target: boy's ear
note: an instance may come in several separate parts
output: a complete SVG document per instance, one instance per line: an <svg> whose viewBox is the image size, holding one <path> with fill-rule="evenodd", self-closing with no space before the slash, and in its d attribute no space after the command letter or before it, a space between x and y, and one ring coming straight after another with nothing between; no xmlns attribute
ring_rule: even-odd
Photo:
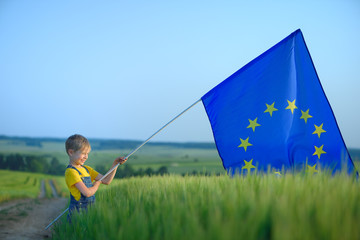
<svg viewBox="0 0 360 240"><path fill-rule="evenodd" d="M68 151L68 155L71 156L73 155L74 151L73 149L69 149Z"/></svg>

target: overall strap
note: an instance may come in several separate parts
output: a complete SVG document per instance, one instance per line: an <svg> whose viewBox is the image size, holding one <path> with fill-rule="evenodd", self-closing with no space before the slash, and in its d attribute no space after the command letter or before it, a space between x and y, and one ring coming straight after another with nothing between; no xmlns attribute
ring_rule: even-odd
<svg viewBox="0 0 360 240"><path fill-rule="evenodd" d="M80 176L82 175L80 171L71 165L68 165L67 168L71 168L76 170L78 172ZM87 168L86 170L88 171Z"/></svg>
<svg viewBox="0 0 360 240"><path fill-rule="evenodd" d="M88 169L83 165L81 166L84 167L90 176L90 173Z"/></svg>

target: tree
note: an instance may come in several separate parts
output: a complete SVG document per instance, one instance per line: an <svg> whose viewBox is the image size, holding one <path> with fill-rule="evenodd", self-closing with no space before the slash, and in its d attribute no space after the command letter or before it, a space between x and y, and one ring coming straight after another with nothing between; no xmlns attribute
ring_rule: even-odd
<svg viewBox="0 0 360 240"><path fill-rule="evenodd" d="M106 169L104 165L96 165L95 168L96 171L103 175L105 175L107 173Z"/></svg>
<svg viewBox="0 0 360 240"><path fill-rule="evenodd" d="M0 169L6 169L7 168L5 160L5 156L2 154L0 154Z"/></svg>
<svg viewBox="0 0 360 240"><path fill-rule="evenodd" d="M135 171L131 166L130 164L127 164L123 167L125 168L119 168L116 173L115 177L118 178L125 178L130 177L135 175Z"/></svg>
<svg viewBox="0 0 360 240"><path fill-rule="evenodd" d="M63 175L66 169L66 166L64 164L60 164L60 161L55 157L53 157L50 164L48 172L49 174L58 175Z"/></svg>
<svg viewBox="0 0 360 240"><path fill-rule="evenodd" d="M152 168L148 167L145 171L145 174L149 176L156 174L155 173Z"/></svg>
<svg viewBox="0 0 360 240"><path fill-rule="evenodd" d="M49 173L50 167L50 166L46 158L44 157L38 156L34 156L30 155L32 156L26 156L25 160L26 162L26 168L25 170L32 172Z"/></svg>
<svg viewBox="0 0 360 240"><path fill-rule="evenodd" d="M139 168L136 173L136 176L140 176L141 177L145 175L145 173L143 169L141 168Z"/></svg>
<svg viewBox="0 0 360 240"><path fill-rule="evenodd" d="M25 164L23 158L20 154L10 154L12 155L8 155L6 159L6 163L9 169L12 170L25 170Z"/></svg>
<svg viewBox="0 0 360 240"><path fill-rule="evenodd" d="M168 174L168 170L166 166L163 166L159 168L157 172L157 174L163 175Z"/></svg>

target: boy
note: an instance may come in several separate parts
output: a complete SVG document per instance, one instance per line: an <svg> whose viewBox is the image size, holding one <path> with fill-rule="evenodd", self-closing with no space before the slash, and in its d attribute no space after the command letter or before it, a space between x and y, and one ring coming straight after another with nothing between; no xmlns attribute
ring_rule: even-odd
<svg viewBox="0 0 360 240"><path fill-rule="evenodd" d="M65 142L66 151L69 157L69 164L65 172L65 180L70 192L70 199L68 219L70 222L72 211L81 209L86 210L88 206L89 206L95 202L95 194L98 189L100 184L104 184L107 185L111 183L115 175L117 168L112 171L108 176L101 181L98 181L104 176L88 166L83 165L87 159L91 149L89 141L81 135L76 134L69 137ZM121 164L125 163L127 159L120 157L115 159L111 168L119 163Z"/></svg>

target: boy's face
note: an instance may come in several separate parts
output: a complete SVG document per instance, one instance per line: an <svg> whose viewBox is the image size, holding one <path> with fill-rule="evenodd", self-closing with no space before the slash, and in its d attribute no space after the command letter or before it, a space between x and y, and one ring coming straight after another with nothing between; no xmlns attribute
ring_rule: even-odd
<svg viewBox="0 0 360 240"><path fill-rule="evenodd" d="M72 149L69 150L69 154L70 160L73 164L79 165L83 165L88 158L88 154L90 153L91 149L90 147L85 147L77 151L73 151Z"/></svg>

